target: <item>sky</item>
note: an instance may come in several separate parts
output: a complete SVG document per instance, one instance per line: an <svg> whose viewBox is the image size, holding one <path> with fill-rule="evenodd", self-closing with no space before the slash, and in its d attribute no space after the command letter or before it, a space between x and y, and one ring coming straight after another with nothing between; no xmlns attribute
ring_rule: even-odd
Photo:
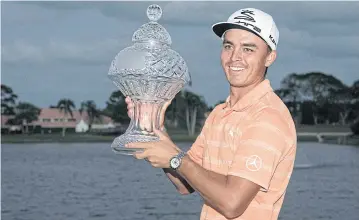
<svg viewBox="0 0 359 220"><path fill-rule="evenodd" d="M155 3L161 6L163 14L159 22L170 33L172 40L171 48L179 53L186 62L192 78L192 86L186 88L204 97L208 105L212 105L226 98L229 93L229 86L220 64L220 53L222 42L211 30L212 23L226 21L231 14L240 8L251 7L260 9L272 15L279 29L278 55L274 64L269 68L267 76L275 90L279 88L281 80L290 73L303 73L318 71L333 75L349 86L359 77L359 2L197 2L151 2L81 2L56 2L49 2L1 2L1 83L10 86L19 97L19 101L26 101L34 104L41 108L56 104L61 98L71 98L79 108L81 101L94 100L99 108L104 108L111 93L118 89L107 76L111 62L118 52L131 45L132 34L143 24L148 22L146 11L149 5Z"/></svg>

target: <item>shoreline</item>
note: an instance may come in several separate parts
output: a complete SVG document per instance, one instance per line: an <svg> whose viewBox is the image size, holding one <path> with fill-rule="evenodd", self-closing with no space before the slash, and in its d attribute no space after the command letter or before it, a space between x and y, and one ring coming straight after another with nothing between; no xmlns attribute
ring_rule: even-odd
<svg viewBox="0 0 359 220"><path fill-rule="evenodd" d="M24 143L22 144L31 143L112 143L114 139L120 135L103 135L81 134L68 134L63 137L59 134L47 134L43 135L37 134L28 134L30 135L23 134L5 135L1 134L1 144L16 143ZM191 137L191 136L179 134L171 135L172 140L175 142L194 142L196 137L196 136Z"/></svg>
<svg viewBox="0 0 359 220"><path fill-rule="evenodd" d="M19 134L15 135L1 135L1 144L18 144L41 143L110 143L118 136L113 135L105 136L101 135L83 134L68 134L64 137L61 136L61 134L45 134L47 135L31 134L27 135L23 134ZM347 144L337 144L337 138L325 138L322 144L333 144L347 146L352 146L359 147L359 136L354 136L347 139ZM195 142L197 135L190 136L183 134L170 134L171 138L174 142ZM316 137L298 137L298 143L303 142L312 142L319 143Z"/></svg>

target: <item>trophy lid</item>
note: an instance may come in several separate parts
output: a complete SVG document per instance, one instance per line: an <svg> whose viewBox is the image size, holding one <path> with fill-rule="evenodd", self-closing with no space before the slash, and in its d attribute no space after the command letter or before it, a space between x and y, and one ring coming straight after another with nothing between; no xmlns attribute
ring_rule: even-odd
<svg viewBox="0 0 359 220"><path fill-rule="evenodd" d="M133 45L125 48L119 52L111 63L108 75L115 84L126 96L137 97L141 99L166 100L173 98L183 87L186 84L191 84L191 79L186 62L177 52L171 49L172 40L169 34L164 27L156 22L162 17L162 10L159 6L154 4L147 7L147 16L150 21L139 28L133 35L132 39Z"/></svg>
<svg viewBox="0 0 359 220"><path fill-rule="evenodd" d="M172 43L171 38L169 34L165 28L158 23L156 22L161 18L162 14L162 10L161 7L155 4L151 5L147 8L147 16L149 19L151 21L141 26L138 30L134 32L132 39L133 42L138 42L155 41L169 45Z"/></svg>

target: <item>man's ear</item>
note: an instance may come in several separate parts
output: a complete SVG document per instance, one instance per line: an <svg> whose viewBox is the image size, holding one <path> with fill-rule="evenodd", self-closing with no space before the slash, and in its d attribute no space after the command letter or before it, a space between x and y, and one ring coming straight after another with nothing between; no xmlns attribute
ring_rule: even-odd
<svg viewBox="0 0 359 220"><path fill-rule="evenodd" d="M265 61L265 66L268 67L274 62L277 56L276 50L274 50L267 54L266 63Z"/></svg>

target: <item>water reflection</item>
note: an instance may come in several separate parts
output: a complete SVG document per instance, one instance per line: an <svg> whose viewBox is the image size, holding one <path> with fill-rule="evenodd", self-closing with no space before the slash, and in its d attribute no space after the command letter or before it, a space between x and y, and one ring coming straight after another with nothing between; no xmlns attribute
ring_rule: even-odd
<svg viewBox="0 0 359 220"><path fill-rule="evenodd" d="M185 196L179 195L160 169L154 169L144 161L138 161L131 157L114 155L107 143L87 144L2 144L2 218L7 220L24 219L35 220L47 219L58 220L99 219L142 219L155 220L159 219L174 220L186 219L191 220L198 220L203 200L196 194ZM346 146L329 145L314 143L300 143L298 147L295 168L288 190L280 218L284 220L319 219L335 219L356 220L359 215L359 194L357 184L359 180L359 148ZM190 143L183 143L180 147L185 148L189 147Z"/></svg>

